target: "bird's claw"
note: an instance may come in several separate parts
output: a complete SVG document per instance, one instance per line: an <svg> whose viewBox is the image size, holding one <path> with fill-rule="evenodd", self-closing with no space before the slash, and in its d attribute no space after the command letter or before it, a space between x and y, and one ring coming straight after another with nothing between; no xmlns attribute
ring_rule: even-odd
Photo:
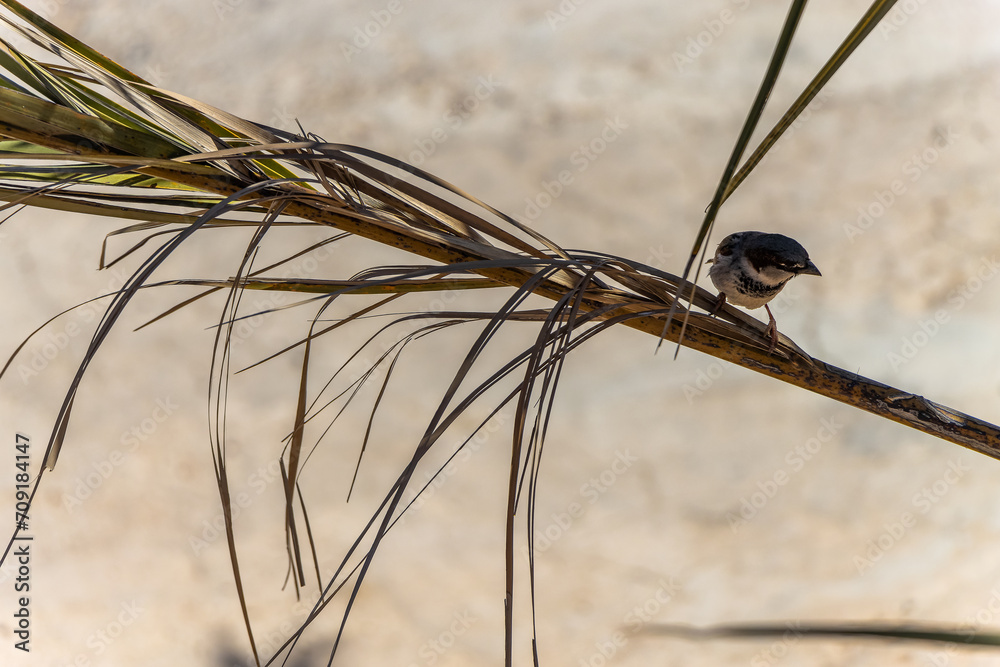
<svg viewBox="0 0 1000 667"><path fill-rule="evenodd" d="M768 351L768 354L772 354L775 350L778 343L778 333L775 320L767 304L764 305L769 317L769 322L765 331L765 335L770 335L771 341Z"/></svg>
<svg viewBox="0 0 1000 667"><path fill-rule="evenodd" d="M775 322L771 322L768 326L765 332L765 335L769 335L771 339L770 345L768 349L768 353L771 354L775 351L778 343L778 334Z"/></svg>
<svg viewBox="0 0 1000 667"><path fill-rule="evenodd" d="M722 309L726 302L726 294L720 291L715 305L710 314L715 317Z"/></svg>

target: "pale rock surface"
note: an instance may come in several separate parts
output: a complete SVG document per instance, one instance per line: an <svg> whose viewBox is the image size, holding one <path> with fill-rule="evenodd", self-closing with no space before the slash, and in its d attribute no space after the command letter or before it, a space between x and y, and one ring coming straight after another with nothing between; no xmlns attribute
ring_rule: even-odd
<svg viewBox="0 0 1000 667"><path fill-rule="evenodd" d="M639 633L650 621L669 624L896 619L1000 626L998 462L688 350L654 352L655 340L623 329L605 333L571 357L563 377L542 465L535 584L539 657L543 665L988 665L997 653L920 645L818 640L693 642ZM788 3L771 1L653 2L333 2L329 1L29 2L66 30L158 85L286 130L301 125L331 141L356 144L413 162L538 228L565 247L603 250L679 272L763 71ZM785 232L807 247L824 277L793 280L775 307L780 329L814 356L993 422L1000 421L1000 282L997 278L1000 147L1000 2L905 2L838 73L821 100L724 207L713 239L743 228ZM206 431L207 369L220 300L206 301L134 334L131 330L191 292L154 292L138 298L87 374L61 463L45 480L33 511L32 653L12 651L10 566L0 584L0 665L247 665L246 641L224 540L212 532L220 514ZM511 421L509 408L382 545L350 620L338 665L498 665L503 655L503 522ZM345 499L374 390L366 391L314 454L301 478L324 569L334 567L392 482L475 333L471 328L415 343L399 369L349 503ZM228 400L230 480L246 502L236 523L242 570L261 650L268 654L304 616L285 580L282 493L275 463L292 418L300 357L294 352L233 379ZM2 225L3 355L52 314L121 285L121 273L95 271L101 241L118 223L25 210ZM0 387L0 442L27 432L39 460L56 411L93 326L94 312L66 315L27 346ZM868 2L811 2L764 120L768 129L851 28ZM169 262L162 275L231 276L247 236L215 231ZM264 318L235 353L243 366L299 338L313 310L295 309ZM341 279L362 266L415 260L357 241L339 245L306 273ZM343 603L335 603L306 637L295 665L324 664ZM531 664L526 559L518 557L516 664ZM317 383L365 338L361 327L319 348ZM484 363L497 363L533 338L533 327L516 324ZM275 233L269 257L322 237ZM12 496L12 454L0 455L2 507ZM417 475L419 481L461 440L458 429ZM485 405L461 423L465 433L487 414ZM551 184L563 170L572 178L555 197ZM255 293L246 302L262 310L276 304Z"/></svg>

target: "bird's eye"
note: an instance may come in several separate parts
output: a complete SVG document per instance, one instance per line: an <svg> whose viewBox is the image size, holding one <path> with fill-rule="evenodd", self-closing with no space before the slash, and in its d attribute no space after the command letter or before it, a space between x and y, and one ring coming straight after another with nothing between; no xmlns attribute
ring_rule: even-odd
<svg viewBox="0 0 1000 667"><path fill-rule="evenodd" d="M720 246L717 254L725 256L729 256L732 255L733 251L732 247L729 244L724 246Z"/></svg>

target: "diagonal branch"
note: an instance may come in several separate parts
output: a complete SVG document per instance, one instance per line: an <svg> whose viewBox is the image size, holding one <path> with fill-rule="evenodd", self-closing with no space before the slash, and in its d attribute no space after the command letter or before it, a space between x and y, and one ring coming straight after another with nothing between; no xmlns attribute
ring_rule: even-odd
<svg viewBox="0 0 1000 667"><path fill-rule="evenodd" d="M734 339L732 331L712 331L707 318L693 319L681 342L685 346L969 448L1000 460L1000 429L991 424L937 404L916 395L840 369L819 360L805 361L788 351L787 338L781 355L768 355L766 339L761 336L763 325L728 308L725 312L745 334ZM375 213L329 205L320 194L287 182L264 188L248 188L229 174L208 173L188 156L181 162L162 159L162 151L156 149L153 161L137 155L135 171L223 197L241 194L247 201L272 199L279 190L285 202L284 215L325 225L447 265L481 262L475 273L496 283L519 287L533 278L541 266L526 264L524 255L439 229L409 225ZM123 127L124 138L114 132L114 125L35 98L30 106L17 105L26 94L0 88L0 134L57 150L81 145L71 138L93 126L101 131L103 151L78 156L82 163L99 161L101 154L120 155L113 147L140 150L149 145L133 138L134 131ZM649 272L637 275L648 290L641 296L629 290L589 288L579 307L584 312L606 307L611 300L620 303L618 315L634 315L622 321L627 326L678 343L681 326L674 320L664 332L665 313L655 312L669 307L682 279L644 267ZM580 275L568 270L540 281L534 293L558 302L573 288ZM696 305L712 302L713 296L700 288ZM383 186L392 188L397 179L385 174ZM329 151L321 150L315 160L330 161ZM623 260L627 274L640 264ZM197 157L204 162L218 157L214 152ZM653 301L648 294L655 287L661 296ZM299 141L292 150L300 153L304 144Z"/></svg>

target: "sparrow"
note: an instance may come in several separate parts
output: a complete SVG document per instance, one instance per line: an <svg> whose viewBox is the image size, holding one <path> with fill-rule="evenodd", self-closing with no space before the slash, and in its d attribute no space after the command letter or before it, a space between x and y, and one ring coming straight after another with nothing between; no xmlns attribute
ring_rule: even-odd
<svg viewBox="0 0 1000 667"><path fill-rule="evenodd" d="M721 241L713 259L708 261L712 266L708 273L719 292L718 302L712 314L717 313L728 299L731 303L749 309L756 309L764 305L770 318L766 332L772 337L769 353L774 351L778 340L776 321L767 305L783 288L788 281L800 274L821 276L820 271L810 259L806 250L797 241L780 234L755 231L744 231L731 234Z"/></svg>

